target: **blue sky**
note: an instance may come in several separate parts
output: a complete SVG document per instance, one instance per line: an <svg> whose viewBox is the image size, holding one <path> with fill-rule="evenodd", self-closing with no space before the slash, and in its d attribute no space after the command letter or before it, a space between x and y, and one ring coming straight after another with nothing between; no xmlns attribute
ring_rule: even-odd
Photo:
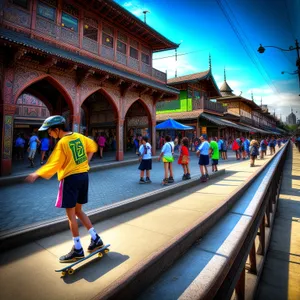
<svg viewBox="0 0 300 300"><path fill-rule="evenodd" d="M296 38L300 41L300 0L162 0L114 0L119 4L144 21L144 9L149 11L146 16L147 24L172 41L180 44L177 62L175 60L174 51L166 51L155 54L153 64L155 68L168 73L168 78L174 77L177 68L177 76L185 75L208 70L208 58L210 53L212 60L212 72L219 87L224 81L224 66L226 70L227 82L237 95L241 93L246 98L251 99L251 91L257 104L263 103L268 105L270 111L285 120L292 108L300 120L300 89L297 75L281 74L282 71L291 72L296 71L297 50L283 52L274 48L266 48L265 54L259 54L257 50L260 44L264 46L275 46L285 49L295 45Z"/></svg>

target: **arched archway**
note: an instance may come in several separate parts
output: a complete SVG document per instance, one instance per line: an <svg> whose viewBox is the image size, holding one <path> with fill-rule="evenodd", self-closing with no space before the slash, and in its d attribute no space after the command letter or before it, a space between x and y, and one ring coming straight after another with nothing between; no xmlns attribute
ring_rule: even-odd
<svg viewBox="0 0 300 300"><path fill-rule="evenodd" d="M142 99L138 99L134 102L133 102L126 112L124 124L124 151L130 151L132 152L135 147L133 141L137 135L140 141L142 136L148 136L151 143L152 131L152 121L151 114L147 106Z"/></svg>
<svg viewBox="0 0 300 300"><path fill-rule="evenodd" d="M32 94L36 93L45 96L46 100L50 98L49 104L50 103L54 102L54 100L51 101L51 96L53 95L51 92L52 89L56 90L63 98L70 110L72 115L74 114L74 109L72 99L69 94L66 90L56 79L49 75L43 75L39 77L38 77L27 83L20 89L17 92L15 96L14 102L15 104L17 100L22 93L26 93L27 91ZM50 90L50 94L46 94L49 92ZM55 111L55 106L54 109Z"/></svg>
<svg viewBox="0 0 300 300"><path fill-rule="evenodd" d="M119 110L115 103L109 94L102 88L90 94L82 103L81 108L81 129L83 134L93 137L96 142L101 134L105 137L106 141L104 149L104 156L109 155L113 157L116 155L117 145L117 122L119 118Z"/></svg>
<svg viewBox="0 0 300 300"><path fill-rule="evenodd" d="M60 114L65 116L70 127L72 129L73 105L71 98L63 86L49 75L44 75L40 77L23 86L22 89L18 90L15 96L15 104L16 108L14 116L13 141L16 140L17 135L21 134L25 138L26 144L33 132L37 132L39 128L47 117L54 114ZM16 163L14 159L14 150L12 157L13 161L12 168L14 169ZM41 139L43 137L48 133L37 133ZM36 153L35 158L37 161L40 157Z"/></svg>

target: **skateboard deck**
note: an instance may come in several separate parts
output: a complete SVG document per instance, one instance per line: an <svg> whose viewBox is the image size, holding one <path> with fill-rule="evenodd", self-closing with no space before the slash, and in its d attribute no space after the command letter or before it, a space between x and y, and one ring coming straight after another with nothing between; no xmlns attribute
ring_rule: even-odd
<svg viewBox="0 0 300 300"><path fill-rule="evenodd" d="M105 245L101 248L96 250L83 258L79 260L75 261L60 269L55 270L55 272L61 272L61 275L64 276L67 274L72 275L75 271L72 267L84 261L97 254L98 254L98 257L103 257L104 252L105 254L109 252L108 246L109 248L110 246L110 244L106 244L108 245Z"/></svg>

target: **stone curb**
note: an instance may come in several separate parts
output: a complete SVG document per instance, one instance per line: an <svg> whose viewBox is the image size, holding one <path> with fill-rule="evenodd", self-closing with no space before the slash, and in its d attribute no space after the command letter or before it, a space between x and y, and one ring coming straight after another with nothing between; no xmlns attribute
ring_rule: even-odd
<svg viewBox="0 0 300 300"><path fill-rule="evenodd" d="M179 182L152 192L141 195L104 207L95 209L87 212L92 222L95 223L115 216L125 212L139 208L147 204L154 202L183 191L184 190L195 186L199 184L199 176L195 176L191 180ZM66 217L61 217L45 221L35 224L18 228L17 230L11 230L0 233L0 249L1 251L10 249L14 247L56 234L69 228L69 224ZM225 174L225 168L216 173L210 174L210 178L213 179ZM136 160L134 160L135 164Z"/></svg>
<svg viewBox="0 0 300 300"><path fill-rule="evenodd" d="M95 172L95 171L111 169L130 165L137 164L139 160L135 159L127 159L129 160L119 161L114 161L105 163L97 164L99 165L90 166L90 168L89 172ZM6 176L0 177L0 186L4 186L11 185L24 182L25 178L32 172L27 172L29 173L26 173L15 175ZM154 159L158 157L159 156L155 156L151 158Z"/></svg>

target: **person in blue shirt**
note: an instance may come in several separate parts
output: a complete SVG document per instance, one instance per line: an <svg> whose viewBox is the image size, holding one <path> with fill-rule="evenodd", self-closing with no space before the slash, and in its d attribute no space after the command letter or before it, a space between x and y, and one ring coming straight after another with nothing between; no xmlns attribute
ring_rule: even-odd
<svg viewBox="0 0 300 300"><path fill-rule="evenodd" d="M48 137L43 137L41 140L40 151L41 149L41 159L40 164L43 165L44 163L45 158L46 160L46 152L49 151L50 141Z"/></svg>
<svg viewBox="0 0 300 300"><path fill-rule="evenodd" d="M40 141L36 135L36 134L37 133L33 132L31 137L29 141L29 150L28 159L30 163L30 167L34 167L34 159L38 145L40 144Z"/></svg>
<svg viewBox="0 0 300 300"><path fill-rule="evenodd" d="M270 155L275 154L275 151L276 141L274 137L273 136L270 140L268 146L269 144L270 151Z"/></svg>
<svg viewBox="0 0 300 300"><path fill-rule="evenodd" d="M17 138L15 142L16 151L17 159L18 159L22 160L24 157L24 153L25 139L24 139L22 134L19 133L17 136Z"/></svg>
<svg viewBox="0 0 300 300"><path fill-rule="evenodd" d="M244 142L244 150L247 157L248 158L250 158L250 142L248 138L245 138L243 144Z"/></svg>
<svg viewBox="0 0 300 300"><path fill-rule="evenodd" d="M201 143L198 147L196 153L196 154L199 158L199 163L198 163L200 167L201 179L200 177L201 182L205 182L207 181L209 177L207 167L208 164L209 166L209 151L210 145L207 140L207 136L206 134L202 134L200 138Z"/></svg>
<svg viewBox="0 0 300 300"><path fill-rule="evenodd" d="M223 137L217 138L217 137L213 140L217 141L218 147L219 152L222 159L224 159L223 154L222 155L223 151L223 146L224 142L222 138Z"/></svg>
<svg viewBox="0 0 300 300"><path fill-rule="evenodd" d="M266 155L267 146L267 142L266 139L263 138L260 143L260 158L263 159L264 157L264 155Z"/></svg>

